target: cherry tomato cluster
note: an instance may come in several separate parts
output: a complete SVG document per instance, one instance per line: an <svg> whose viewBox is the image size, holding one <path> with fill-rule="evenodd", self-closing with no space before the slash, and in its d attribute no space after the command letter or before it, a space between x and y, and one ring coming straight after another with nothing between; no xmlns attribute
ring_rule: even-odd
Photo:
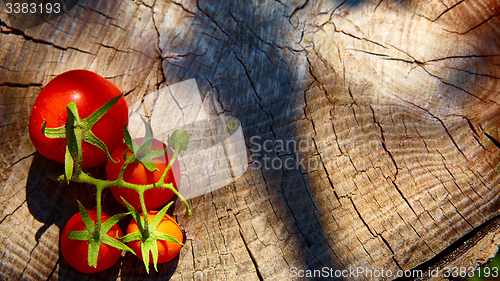
<svg viewBox="0 0 500 281"><path fill-rule="evenodd" d="M176 194L186 205L186 216L191 215L187 203L177 191L177 186L180 181L180 166L176 157L179 151L187 149L188 133L173 132L167 144L153 138L150 125L145 120L146 132L145 137L132 140L127 130L128 114L128 106L120 90L114 84L93 72L85 70L73 70L58 75L46 85L35 101L29 120L29 131L32 142L37 150L45 157L65 165L65 174L56 178L65 183L75 182L89 183L96 186L96 209L87 211L78 201L80 211L69 220L64 228L61 238L61 251L68 264L84 273L94 273L110 268L120 259L123 250L131 252L144 261L147 271L149 262L154 264L168 262L178 255L183 244L183 234L180 227L174 219L165 213L173 202L168 203ZM129 211L111 217L101 211L101 195L104 188L109 188L117 201ZM82 170L106 163L106 179L93 178ZM117 224L120 219L129 215L133 217L128 225L125 237Z"/></svg>

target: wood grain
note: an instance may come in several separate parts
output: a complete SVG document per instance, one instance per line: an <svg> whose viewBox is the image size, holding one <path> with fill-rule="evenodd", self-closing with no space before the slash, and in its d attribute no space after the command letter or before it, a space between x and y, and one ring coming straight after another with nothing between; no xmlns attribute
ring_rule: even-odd
<svg viewBox="0 0 500 281"><path fill-rule="evenodd" d="M18 280L292 280L292 270L320 270L324 267L340 270L355 268L390 271L432 268L444 259L457 266L478 266L494 255L498 246L498 227L485 227L499 215L499 180L500 2L492 0L414 1L313 1L309 0L245 1L88 1L82 1L62 16L29 29L16 28L1 3L0 24L0 162L0 230L2 263L0 279ZM193 218L182 221L182 205L173 211L186 233L187 242L178 259L147 275L142 264L128 253L112 270L85 276L71 268L60 255L59 235L67 219L77 211L76 198L92 208L94 187L78 185L65 186L48 180L48 173L62 169L33 150L27 130L30 109L38 93L53 77L69 69L92 69L116 84L125 93L129 105L165 86L195 77L202 95L212 90L224 112L241 120L250 162L247 172L233 183L209 194L191 199ZM467 241L478 247L451 256L445 255ZM110 213L124 210L106 193L106 211ZM395 277L377 278L364 274L346 280L391 280ZM303 144L297 148L278 149L279 141ZM294 163L293 167L272 168L272 163ZM480 230L487 234L475 239L471 238ZM104 173L99 167L91 171L97 175Z"/></svg>

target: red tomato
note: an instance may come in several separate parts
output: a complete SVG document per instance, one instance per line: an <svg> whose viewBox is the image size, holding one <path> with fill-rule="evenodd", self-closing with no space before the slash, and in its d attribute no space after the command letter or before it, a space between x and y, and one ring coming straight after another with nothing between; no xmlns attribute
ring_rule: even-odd
<svg viewBox="0 0 500 281"><path fill-rule="evenodd" d="M123 177L126 182L143 185L156 183L161 177L173 155L173 150L170 150L168 153L161 157L153 159L153 163L158 170L152 172L146 169L142 163L138 162L129 164L126 169ZM156 188L148 190L144 193L145 204L147 209L156 209L166 204L175 194L170 190L165 188ZM128 146L123 142L111 155L114 160L119 162L117 164L107 160L106 169L106 178L109 180L116 180L124 163L123 155ZM125 206L121 198L122 197L137 210L142 211L138 194L135 190L119 187L110 187L111 191L116 200L122 205ZM180 178L180 166L178 160L176 159L167 173L164 182L173 184L173 188L177 189ZM161 150L168 147L159 140L153 139L152 150ZM139 145L142 143L143 138L138 138L133 141ZM130 150L126 155L131 155Z"/></svg>
<svg viewBox="0 0 500 281"><path fill-rule="evenodd" d="M41 131L42 125L45 119L47 128L53 128L65 125L67 121L67 104L75 101L81 120L89 116L113 97L121 94L120 90L111 82L97 74L86 70L73 70L58 75L45 86L35 101L29 120L29 132L31 140L37 150L46 157L63 164L66 147L66 139L51 139L44 136ZM126 101L123 97L93 126L92 131L96 137L103 141L110 152L122 143L124 123L128 121L128 107ZM82 147L82 168L89 168L97 166L105 162L107 158L105 153L96 146L83 142Z"/></svg>
<svg viewBox="0 0 500 281"><path fill-rule="evenodd" d="M158 263L164 263L169 261L176 257L180 251L183 246L179 243L162 240L157 240L158 252ZM165 214L161 221L156 230L163 233L171 235L179 241L184 243L183 238L183 234L180 227L174 219L170 215ZM129 247L134 251L138 258L142 260L141 246L141 242L138 240L134 241L128 242ZM139 230L137 223L133 218L127 228L127 234L132 233ZM158 211L148 211L148 221L151 222ZM153 258L151 252L149 262L153 264ZM144 214L141 214L142 219Z"/></svg>
<svg viewBox="0 0 500 281"><path fill-rule="evenodd" d="M88 266L88 247L89 243L87 241L75 240L69 238L67 234L70 231L78 231L86 229L80 213L77 213L69 220L64 228L61 238L61 250L66 262L79 271L85 273L92 273L102 271L107 269L114 265L120 258L122 250L101 243L98 256L97 266L96 268ZM116 238L117 231L120 238L124 235L118 225L114 225L107 233L111 238ZM95 224L98 213L94 210L88 210L89 215ZM102 222L106 221L110 217L102 212L101 215Z"/></svg>

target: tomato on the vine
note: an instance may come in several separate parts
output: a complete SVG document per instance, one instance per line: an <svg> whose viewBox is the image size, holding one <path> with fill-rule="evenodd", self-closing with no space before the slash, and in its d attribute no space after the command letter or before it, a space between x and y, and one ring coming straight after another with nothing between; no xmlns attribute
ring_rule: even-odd
<svg viewBox="0 0 500 281"><path fill-rule="evenodd" d="M73 70L58 75L45 86L35 101L29 120L29 132L32 143L39 152L46 157L60 163L65 163L66 139L62 138L48 138L42 132L42 124L46 121L46 128L55 128L65 125L67 121L67 104L75 101L81 119L88 117L112 98L121 94L120 90L112 83L96 73L86 70ZM126 101L123 97L91 128L94 135L104 143L109 151L113 151L123 140L124 123L128 121L128 107ZM107 158L106 154L98 147L84 141L82 145L82 168L89 168L97 166L105 162Z"/></svg>
<svg viewBox="0 0 500 281"><path fill-rule="evenodd" d="M153 159L153 163L157 170L153 172L148 170L141 162L130 163L124 171L123 179L127 182L135 184L144 185L156 183L161 177L168 165L173 155L173 151L171 148L166 155ZM166 204L175 194L169 189L165 188L155 188L145 191L144 196L145 203L148 210L159 208ZM124 163L123 156L128 147L125 142L112 152L111 157L118 163L114 163L108 160L106 166L106 176L107 180L116 180ZM121 197L122 197L137 210L142 210L138 193L131 189L120 187L111 187L110 189L114 197L121 205L125 206ZM172 164L164 180L164 183L171 183L176 190L180 179L180 166L177 158ZM167 146L162 142L153 138L151 150L164 150ZM139 145L142 143L143 138L137 138L132 140ZM127 156L133 154L128 150Z"/></svg>
<svg viewBox="0 0 500 281"><path fill-rule="evenodd" d="M113 247L103 243L100 244L97 263L97 267L92 267L88 265L88 249L89 245L88 241L76 240L70 239L68 236L68 232L85 230L86 228L80 213L77 213L68 221L61 236L61 250L66 262L79 271L85 273L93 273L105 270L111 267L118 261L121 256L122 250ZM106 234L112 238L116 238L117 234L120 238L124 235L118 225L114 225ZM89 210L88 213L93 222L96 223L97 213L95 210ZM101 213L102 222L104 222L110 218L107 214Z"/></svg>
<svg viewBox="0 0 500 281"><path fill-rule="evenodd" d="M181 249L182 245L173 241L157 240L158 254L158 263L164 263L169 261L173 259L177 256ZM170 215L165 214L158 226L156 230L158 231L172 236L180 242L184 243L183 234L180 227L174 219ZM136 256L142 260L141 245L141 240L135 240L128 242L129 247L135 252ZM127 235L140 230L135 219L132 219L127 228ZM151 222L154 218L158 211L148 211L148 221ZM153 258L151 252L149 260L153 264ZM144 218L143 214L141 214L141 218Z"/></svg>

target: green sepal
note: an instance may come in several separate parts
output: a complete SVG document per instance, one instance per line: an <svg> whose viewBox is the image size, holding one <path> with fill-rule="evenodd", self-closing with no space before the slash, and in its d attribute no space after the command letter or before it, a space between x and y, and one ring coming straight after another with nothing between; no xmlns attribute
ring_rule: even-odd
<svg viewBox="0 0 500 281"><path fill-rule="evenodd" d="M154 235L157 240L163 240L171 242L173 242L177 243L181 245L185 245L183 243L179 241L174 237L170 235L165 233L158 232Z"/></svg>
<svg viewBox="0 0 500 281"><path fill-rule="evenodd" d="M83 122L79 116L78 109L75 102L69 102L67 106L68 119L67 126L74 127L75 125L75 123L80 124ZM68 133L67 131L66 134Z"/></svg>
<svg viewBox="0 0 500 281"><path fill-rule="evenodd" d="M90 235L88 230L82 230L80 231L71 231L67 232L68 239L69 238L74 240L78 240L87 241L90 239Z"/></svg>
<svg viewBox="0 0 500 281"><path fill-rule="evenodd" d="M78 199L77 201L78 205L80 214L83 222L86 228L86 230L81 231L83 232L87 232L88 239L87 240L89 244L88 249L88 265L92 267L96 267L98 255L99 248L99 244L95 242L95 241L92 236L93 233L95 228L95 224L94 223L90 217L87 211ZM68 237L71 238L69 234L68 232ZM82 239L77 239L80 240Z"/></svg>
<svg viewBox="0 0 500 281"><path fill-rule="evenodd" d="M134 254L133 250L123 243L107 235L107 233L112 227L118 223L120 219L130 214L131 213L119 213L121 214L116 214L112 216L104 222L101 224L100 235L101 239L101 243L107 244L108 245L119 249L122 250L128 251ZM116 238L120 239L117 232Z"/></svg>
<svg viewBox="0 0 500 281"><path fill-rule="evenodd" d="M99 230L103 233L107 233L115 224L117 224L120 219L130 214L131 213L119 213L121 214L116 214L112 216L104 222L101 225L101 230Z"/></svg>
<svg viewBox="0 0 500 281"><path fill-rule="evenodd" d="M168 141L169 146L172 146L180 151L183 151L187 149L189 140L190 137L188 132L186 131L180 132L176 129L169 138Z"/></svg>
<svg viewBox="0 0 500 281"><path fill-rule="evenodd" d="M122 96L122 94L111 99L107 102L101 107L89 116L83 120L77 120L81 127L84 132L82 140L101 149L106 155L108 159L114 163L117 163L110 155L109 151L104 143L100 139L96 137L92 131L92 128L99 119L103 117L106 112L108 112L111 107L115 105ZM74 107L76 111L76 105L73 101ZM69 117L68 119L68 125L70 122ZM75 116L77 116L77 110ZM69 103L68 106L69 109Z"/></svg>
<svg viewBox="0 0 500 281"><path fill-rule="evenodd" d="M115 239L111 237L106 234L101 236L102 238L101 243L103 243L118 249L127 251L133 253L135 256L135 252L130 248L126 245L118 240Z"/></svg>
<svg viewBox="0 0 500 281"><path fill-rule="evenodd" d="M145 129L146 131L142 143L139 148L136 152L137 158L140 159L140 155L144 155L148 152L147 151L151 150L153 139L153 134L151 126L142 116L140 116L142 120L145 125Z"/></svg>
<svg viewBox="0 0 500 281"><path fill-rule="evenodd" d="M174 202L172 201L164 207L157 213L153 219L150 224L150 229L152 229L156 230L169 208ZM185 245L172 236L161 232L156 231L152 231L153 235L151 236L157 240L164 240L179 243L177 244Z"/></svg>
<svg viewBox="0 0 500 281"><path fill-rule="evenodd" d="M127 124L125 121L124 128L124 140L129 150L133 153L135 152L138 147L138 146L132 139L128 130Z"/></svg>
<svg viewBox="0 0 500 281"><path fill-rule="evenodd" d="M81 130L76 128L75 123L80 123L81 121L79 117L78 110L75 102L70 102L67 106L67 123L65 127L66 133L66 141L65 164L65 173L66 179L68 183L75 171L77 175L81 170L81 160L82 154L81 147L82 137Z"/></svg>
<svg viewBox="0 0 500 281"><path fill-rule="evenodd" d="M151 150L152 147L153 137L152 129L149 123L141 116L141 118L145 125L145 129L146 131L145 136L140 146L135 151L136 156L137 160L141 162L149 171L156 171L157 169L152 163L147 155Z"/></svg>
<svg viewBox="0 0 500 281"><path fill-rule="evenodd" d="M89 127L90 128L108 112L123 96L123 94L116 96L111 99L108 101L96 111L86 118L84 120L85 125Z"/></svg>
<svg viewBox="0 0 500 281"><path fill-rule="evenodd" d="M152 163L152 159L160 157L164 155L169 151L171 147L169 146L168 146L162 150L151 150L140 160L145 159L146 159Z"/></svg>
<svg viewBox="0 0 500 281"><path fill-rule="evenodd" d="M85 134L83 139L84 141L97 147L103 151L104 151L108 159L114 163L118 163L118 162L114 160L111 156L107 147L100 139L95 136L93 132L89 129L87 132L87 134Z"/></svg>
<svg viewBox="0 0 500 281"><path fill-rule="evenodd" d="M140 117L145 125L145 129L146 131L145 136L143 140L143 144L141 144L141 146L143 145L151 149L151 147L153 139L153 133L152 128L149 122L144 118L143 119L142 114Z"/></svg>
<svg viewBox="0 0 500 281"><path fill-rule="evenodd" d="M68 145L66 146L65 159L65 167L64 165L65 171L65 177L68 185L73 175L74 164L74 160L70 152Z"/></svg>
<svg viewBox="0 0 500 281"><path fill-rule="evenodd" d="M92 267L96 267L97 265L98 256L100 247L100 243L93 241L89 243L88 250L88 265Z"/></svg>
<svg viewBox="0 0 500 281"><path fill-rule="evenodd" d="M42 133L45 137L54 139L61 138L66 138L66 129L64 125L56 128L46 128L46 121L44 120L42 124L42 130L41 128Z"/></svg>
<svg viewBox="0 0 500 281"><path fill-rule="evenodd" d="M157 271L157 265L156 267L157 262L158 250L156 240L149 238L145 241L141 241L141 253L144 264L146 268L147 273L149 274L149 254L151 250L153 253L153 258L155 270ZM154 248L156 248L156 260L155 257L154 252Z"/></svg>
<svg viewBox="0 0 500 281"><path fill-rule="evenodd" d="M158 170L153 163L153 159L162 156L166 154L170 148L169 146L162 150L152 150L153 134L152 128L148 122L141 116L142 119L145 125L146 132L142 144L138 147L134 147L137 160L143 164L145 168L152 172Z"/></svg>
<svg viewBox="0 0 500 281"><path fill-rule="evenodd" d="M120 239L123 243L139 240L141 240L142 236L139 230L134 232L130 233L118 239Z"/></svg>
<svg viewBox="0 0 500 281"><path fill-rule="evenodd" d="M154 267L156 272L158 272L157 266L158 260L158 246L156 242L156 239L152 239L152 244L151 242L150 250L152 254ZM144 258L144 255L143 256Z"/></svg>
<svg viewBox="0 0 500 281"><path fill-rule="evenodd" d="M122 197L121 198L124 203L125 203L126 207L137 223L138 225L139 230L142 232L144 229L144 228L141 217L138 211L132 206Z"/></svg>
<svg viewBox="0 0 500 281"><path fill-rule="evenodd" d="M140 161L144 166L146 169L152 172L156 171L157 170L158 170L154 164L150 162L144 161Z"/></svg>
<svg viewBox="0 0 500 281"><path fill-rule="evenodd" d="M108 159L114 163L117 163L111 156L108 149L104 143L98 138L94 135L91 129L119 100L123 97L123 92L122 94L114 97L108 101L102 106L89 116L83 120L81 122L85 132L84 137L84 141L97 147L103 151L106 155Z"/></svg>
<svg viewBox="0 0 500 281"><path fill-rule="evenodd" d="M77 201L78 205L80 214L83 222L86 228L89 233L93 233L94 232L95 224L90 217L90 216L85 208L78 199Z"/></svg>
<svg viewBox="0 0 500 281"><path fill-rule="evenodd" d="M165 206L158 212L150 223L150 229L156 230L164 216L168 210L170 206L175 202L171 201L170 203Z"/></svg>

